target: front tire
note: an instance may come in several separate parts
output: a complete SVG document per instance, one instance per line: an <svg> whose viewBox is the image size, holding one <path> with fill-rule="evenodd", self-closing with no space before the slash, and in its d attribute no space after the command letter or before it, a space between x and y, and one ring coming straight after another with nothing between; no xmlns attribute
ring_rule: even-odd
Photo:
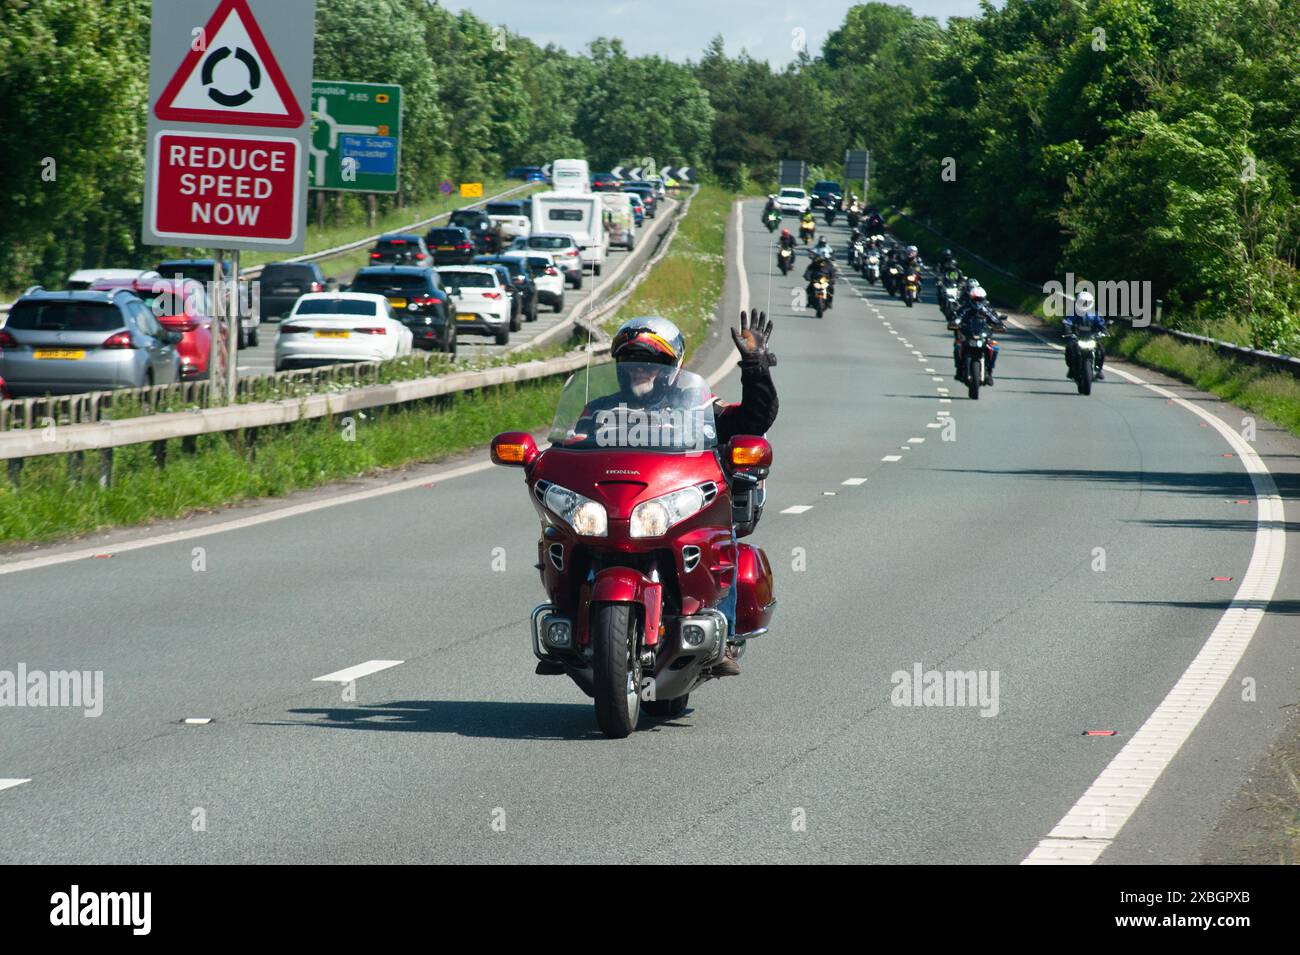
<svg viewBox="0 0 1300 955"><path fill-rule="evenodd" d="M1094 356L1090 354L1081 353L1076 363L1078 368L1077 380L1078 394L1086 396L1090 395L1092 386L1094 367Z"/></svg>
<svg viewBox="0 0 1300 955"><path fill-rule="evenodd" d="M972 358L968 360L967 369L967 374L968 396L971 400L978 400L983 377L983 360Z"/></svg>
<svg viewBox="0 0 1300 955"><path fill-rule="evenodd" d="M592 613L591 632L593 655L593 688L597 722L602 732L610 738L626 738L635 728L640 714L640 669L636 614L628 603L597 604Z"/></svg>

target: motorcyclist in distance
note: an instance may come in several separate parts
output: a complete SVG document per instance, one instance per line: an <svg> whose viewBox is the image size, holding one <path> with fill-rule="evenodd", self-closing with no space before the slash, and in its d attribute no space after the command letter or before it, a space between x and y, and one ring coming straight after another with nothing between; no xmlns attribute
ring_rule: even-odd
<svg viewBox="0 0 1300 955"><path fill-rule="evenodd" d="M1096 333L1096 363L1095 380L1104 380L1103 370L1105 355L1101 340L1106 332L1106 320L1095 311L1095 299L1091 293L1085 290L1079 292L1075 300L1072 315L1067 315L1063 321L1063 331L1069 338L1066 349L1067 377L1074 380L1077 376L1076 364L1079 353L1077 342L1073 336L1079 331L1090 331Z"/></svg>
<svg viewBox="0 0 1300 955"><path fill-rule="evenodd" d="M959 381L966 381L961 360L962 345L971 332L975 320L981 318L995 329L1005 328L1002 317L988 305L986 291L977 285L970 290L968 303L957 312L955 321L954 352L955 378ZM990 344L983 385L993 386L993 374L1000 348Z"/></svg>
<svg viewBox="0 0 1300 955"><path fill-rule="evenodd" d="M811 302L815 295L814 284L819 278L824 277L828 279L827 296L827 309L833 306L836 272L832 257L820 255L814 248L812 261L805 271L804 278L808 283L805 293L807 302Z"/></svg>
<svg viewBox="0 0 1300 955"><path fill-rule="evenodd" d="M794 250L797 244L795 238L788 228L783 228L778 241L779 248Z"/></svg>

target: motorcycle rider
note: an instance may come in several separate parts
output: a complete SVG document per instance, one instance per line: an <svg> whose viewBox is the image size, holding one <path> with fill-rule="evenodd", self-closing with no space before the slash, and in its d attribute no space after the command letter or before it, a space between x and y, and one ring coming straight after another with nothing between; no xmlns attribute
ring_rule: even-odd
<svg viewBox="0 0 1300 955"><path fill-rule="evenodd" d="M814 284L820 278L824 277L828 280L826 308L831 308L833 303L836 273L835 267L828 247L820 245L813 250L812 261L805 271L804 278L808 283L806 290L806 302L811 303L815 297ZM818 249L826 248L827 255L819 254Z"/></svg>
<svg viewBox="0 0 1300 955"><path fill-rule="evenodd" d="M1105 356L1102 340L1107 328L1105 319L1096 312L1094 295L1084 289L1076 296L1072 315L1067 315L1063 321L1063 331L1068 338L1066 350L1067 378L1077 379L1076 369L1079 350L1074 335L1080 331L1090 331L1096 333L1096 365L1095 380L1105 380L1103 370Z"/></svg>
<svg viewBox="0 0 1300 955"><path fill-rule="evenodd" d="M816 229L815 220L812 212L809 210L803 213L801 217L800 228L801 236L814 234Z"/></svg>
<svg viewBox="0 0 1300 955"><path fill-rule="evenodd" d="M982 318L995 329L1001 329L1005 327L1000 315L988 306L986 290L977 285L969 291L969 303L957 312L953 356L954 354L955 378L959 381L965 381L961 359L962 345L971 332L974 318ZM1000 348L991 344L988 348L988 360L983 385L993 386L993 374Z"/></svg>
<svg viewBox="0 0 1300 955"><path fill-rule="evenodd" d="M794 250L796 246L796 240L788 227L783 229L778 240L779 248L784 249Z"/></svg>
<svg viewBox="0 0 1300 955"><path fill-rule="evenodd" d="M958 269L958 262L955 256L949 248L945 248L942 253L939 265L939 271L941 274Z"/></svg>
<svg viewBox="0 0 1300 955"><path fill-rule="evenodd" d="M778 363L768 346L774 326L765 313L754 309L748 315L741 311L739 327L730 330L740 356L741 382L741 401L737 404L724 404L715 398L713 408L717 445L721 447L740 434L762 435L772 427L778 412L778 398L769 369ZM621 370L619 376L622 394L605 399L611 407L618 404L646 404L661 397L660 389L672 387L682 366L685 353L685 339L675 324L664 318L655 316L629 319L616 331L611 346L611 355L616 363L632 363L625 377ZM740 667L730 646L723 660L710 670L715 677L739 675ZM730 632L735 630L736 588L734 582L719 609L728 617ZM601 410L600 402L592 402L583 413L584 421ZM657 376L652 366L664 366L664 371Z"/></svg>

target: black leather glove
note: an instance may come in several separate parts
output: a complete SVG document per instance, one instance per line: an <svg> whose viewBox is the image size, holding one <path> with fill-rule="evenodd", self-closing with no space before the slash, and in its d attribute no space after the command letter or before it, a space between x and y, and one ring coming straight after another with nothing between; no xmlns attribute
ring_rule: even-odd
<svg viewBox="0 0 1300 955"><path fill-rule="evenodd" d="M765 312L754 309L747 314L742 309L739 329L731 328L731 334L741 357L742 365L756 365L764 369L777 365L776 355L767 348L773 329L773 322L767 319Z"/></svg>

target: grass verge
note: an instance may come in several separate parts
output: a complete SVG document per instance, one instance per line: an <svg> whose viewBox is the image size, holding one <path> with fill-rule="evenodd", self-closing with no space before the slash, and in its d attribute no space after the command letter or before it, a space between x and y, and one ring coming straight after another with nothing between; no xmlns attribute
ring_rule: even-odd
<svg viewBox="0 0 1300 955"><path fill-rule="evenodd" d="M660 315L676 323L686 338L689 356L695 345L704 340L723 290L726 275L725 230L734 197L731 192L718 186L702 185L692 200L689 209L678 224L678 231L667 254L659 261L618 311L603 323L609 330L635 315Z"/></svg>
<svg viewBox="0 0 1300 955"><path fill-rule="evenodd" d="M559 377L448 396L354 415L301 422L275 429L262 429L257 441L250 442L239 432L198 437L194 454L184 454L179 439L168 442L166 468L156 466L148 444L116 449L111 488L101 488L90 476L99 474L99 453L87 452L83 466L84 482L68 482L67 456L53 455L26 461L18 486L0 478L0 543L34 542L89 532L100 528L173 518L239 501L284 494L336 480L431 459L487 443L495 433L506 430L534 430L550 422L562 383Z"/></svg>

